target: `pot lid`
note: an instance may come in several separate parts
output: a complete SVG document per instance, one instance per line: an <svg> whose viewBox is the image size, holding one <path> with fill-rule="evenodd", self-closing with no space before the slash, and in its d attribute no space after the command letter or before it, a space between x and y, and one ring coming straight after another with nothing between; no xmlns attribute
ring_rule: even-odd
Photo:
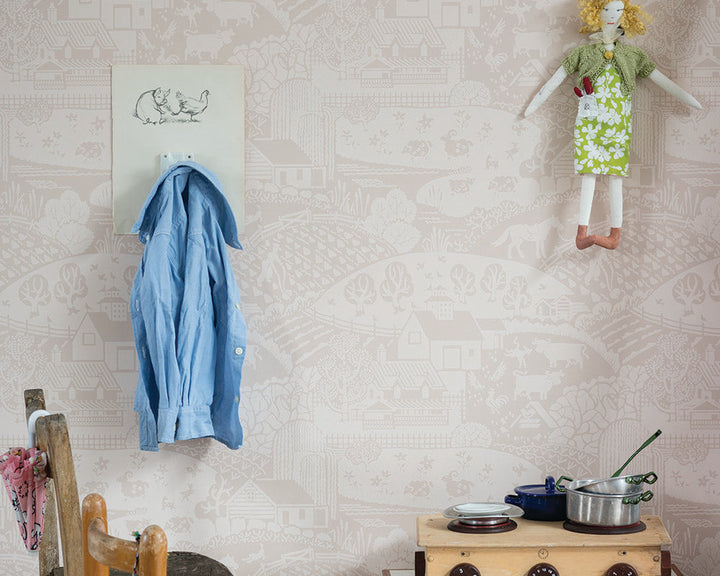
<svg viewBox="0 0 720 576"><path fill-rule="evenodd" d="M534 484L519 486L515 488L515 492L519 495L542 496L561 496L564 494L556 489L555 480L552 476L546 477L545 484Z"/></svg>

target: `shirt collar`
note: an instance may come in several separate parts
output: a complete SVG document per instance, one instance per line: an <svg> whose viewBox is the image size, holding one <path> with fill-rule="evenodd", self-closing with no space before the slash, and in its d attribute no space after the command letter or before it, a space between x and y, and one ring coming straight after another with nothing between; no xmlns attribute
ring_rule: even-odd
<svg viewBox="0 0 720 576"><path fill-rule="evenodd" d="M199 163L192 161L181 161L172 166L157 179L140 212L138 218L131 231L138 232L141 242L145 243L147 234L153 232L158 214L164 204L162 196L173 194L175 179L178 178L185 181L190 194L202 194L220 226L225 243L235 248L242 249L239 239L235 217L225 196L221 185L216 175Z"/></svg>

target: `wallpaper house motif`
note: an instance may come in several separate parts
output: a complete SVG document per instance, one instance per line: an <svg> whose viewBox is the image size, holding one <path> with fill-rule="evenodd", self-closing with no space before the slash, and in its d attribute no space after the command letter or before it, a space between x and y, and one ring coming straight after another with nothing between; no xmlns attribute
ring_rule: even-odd
<svg viewBox="0 0 720 576"><path fill-rule="evenodd" d="M625 194L624 238L617 251L577 251L574 247L578 194L570 141L576 98L568 81L530 120L520 114L569 48L582 41L574 1L402 0L301 1L186 0L10 0L0 3L0 309L0 438L7 447L25 442L22 389L42 385L50 408L68 415L82 495L98 489L109 501L114 527L127 533L152 522L164 526L173 549L197 550L221 560L234 574L378 575L384 567L411 567L416 548L415 518L464 501L500 500L517 485L541 482L547 474L591 477L613 471L651 432L662 428L663 435L638 458L634 472L657 471L656 496L643 510L661 516L673 539L673 560L687 576L717 576L720 564L720 171L719 165L720 19L713 0L646 2L655 19L648 36L634 39L665 73L702 102L703 111L691 111L642 80L634 96L634 135ZM140 453L133 403L137 367L127 309L129 290L143 248L136 237L112 233L111 141L111 65L243 65L245 72L245 230L231 259L241 292L249 339L239 408L246 441L236 453L208 439L163 446L158 454ZM0 517L0 562L7 576L35 573L36 560L25 555L8 505ZM591 225L607 224L606 189L599 185Z"/></svg>

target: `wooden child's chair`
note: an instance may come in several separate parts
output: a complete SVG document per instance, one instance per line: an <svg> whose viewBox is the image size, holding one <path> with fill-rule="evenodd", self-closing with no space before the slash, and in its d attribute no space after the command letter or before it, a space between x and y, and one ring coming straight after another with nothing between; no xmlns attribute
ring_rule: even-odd
<svg viewBox="0 0 720 576"><path fill-rule="evenodd" d="M45 525L38 555L40 576L83 576L82 551L82 538L78 492L74 466L65 417L61 413L38 418L36 422L36 438L37 446L48 454ZM26 419L35 411L45 409L44 392L39 389L25 390ZM64 567L60 567L59 556L60 544L62 544Z"/></svg>
<svg viewBox="0 0 720 576"><path fill-rule="evenodd" d="M36 425L36 445L48 454L48 468L47 497L44 532L39 549L39 576L84 576L100 574L107 575L107 571L101 572L84 572L83 541L87 539L86 549L92 560L87 561L96 570L95 564L113 564L112 558L106 555L106 548L123 547L122 540L107 535L106 516L102 513L97 498L91 498L87 503L88 513L87 536L83 531L77 483L66 419L62 413L37 418ZM203 555L187 552L171 552L159 555L167 557L167 576L234 576L224 565ZM46 409L43 389L32 389L24 392L27 419L34 411ZM148 542L165 541L165 536L160 528L151 526L146 529ZM133 569L138 546L135 542L127 541L133 551L132 564L122 560L116 566L121 570ZM149 563L143 576L165 576L165 572L154 572ZM59 557L60 545L62 549L64 566L60 566ZM120 575L118 570L110 570L110 575ZM121 553L122 559L127 555L126 551ZM140 546L145 550L141 536Z"/></svg>
<svg viewBox="0 0 720 576"><path fill-rule="evenodd" d="M130 573L136 569L138 576L167 576L167 541L164 531L157 525L148 526L140 536L138 541L125 540L109 535L107 531L107 512L105 500L98 494L89 494L84 498L82 506L82 525L84 576L109 576L109 568L114 568Z"/></svg>

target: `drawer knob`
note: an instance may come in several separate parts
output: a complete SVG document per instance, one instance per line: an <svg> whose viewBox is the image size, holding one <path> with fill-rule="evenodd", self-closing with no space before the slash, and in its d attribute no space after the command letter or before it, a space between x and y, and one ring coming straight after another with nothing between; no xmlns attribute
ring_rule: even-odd
<svg viewBox="0 0 720 576"><path fill-rule="evenodd" d="M481 576L480 572L474 565L467 563L462 563L457 565L450 571L449 576Z"/></svg>
<svg viewBox="0 0 720 576"><path fill-rule="evenodd" d="M559 576L559 573L555 567L550 564L546 563L541 563L532 567L526 576Z"/></svg>
<svg viewBox="0 0 720 576"><path fill-rule="evenodd" d="M638 572L631 565L624 563L614 564L606 573L605 576L638 576Z"/></svg>

